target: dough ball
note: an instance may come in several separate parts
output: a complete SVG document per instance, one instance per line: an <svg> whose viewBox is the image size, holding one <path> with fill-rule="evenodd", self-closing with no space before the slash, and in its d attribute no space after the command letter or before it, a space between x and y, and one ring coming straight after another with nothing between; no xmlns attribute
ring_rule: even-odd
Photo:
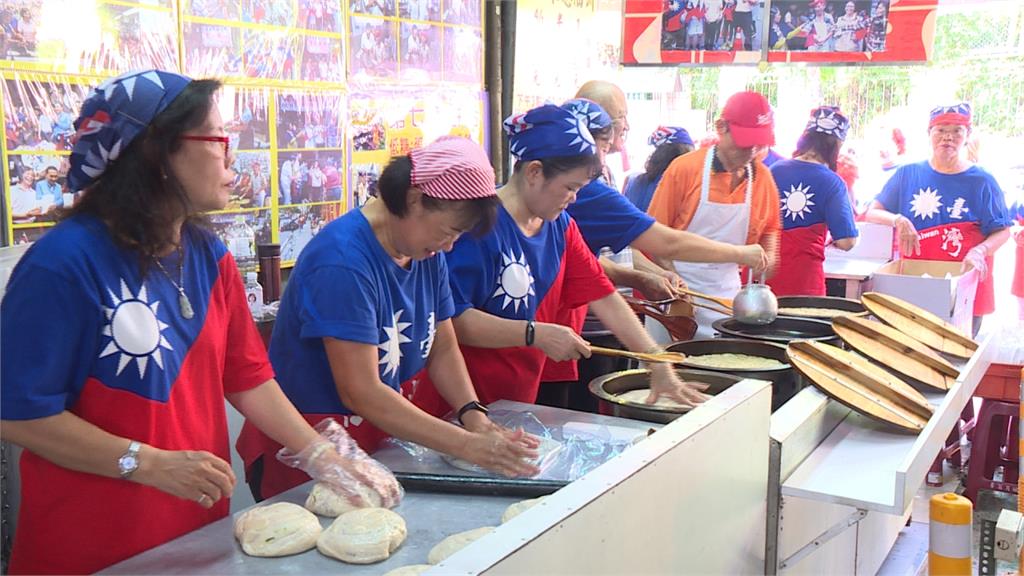
<svg viewBox="0 0 1024 576"><path fill-rule="evenodd" d="M415 565L409 565L400 567L392 570L384 574L384 576L418 576L427 570L433 567L431 564L417 564Z"/></svg>
<svg viewBox="0 0 1024 576"><path fill-rule="evenodd" d="M538 504L545 498L540 496L539 498L531 499L518 502L511 505L506 509L502 516L501 523L506 523L515 517Z"/></svg>
<svg viewBox="0 0 1024 576"><path fill-rule="evenodd" d="M329 517L337 517L345 513L358 509L344 496L322 483L316 483L313 487L305 502L305 508L316 514ZM369 503L369 507L381 507L381 498L376 492L362 484L358 484L357 489L360 495Z"/></svg>
<svg viewBox="0 0 1024 576"><path fill-rule="evenodd" d="M494 527L482 527L479 528L455 534L449 536L432 548L428 555L428 562L431 564L438 564L476 540L493 532Z"/></svg>
<svg viewBox="0 0 1024 576"><path fill-rule="evenodd" d="M265 557L275 557L296 554L312 549L316 544L322 530L320 523L316 516L299 505L291 503L278 503L251 509L242 514L235 520L234 533L244 552L250 556Z"/></svg>
<svg viewBox="0 0 1024 576"><path fill-rule="evenodd" d="M316 543L317 549L323 554L348 563L357 564L369 564L385 560L403 543L407 535L405 520L393 511L383 508L363 508L348 512L340 516L321 534Z"/></svg>

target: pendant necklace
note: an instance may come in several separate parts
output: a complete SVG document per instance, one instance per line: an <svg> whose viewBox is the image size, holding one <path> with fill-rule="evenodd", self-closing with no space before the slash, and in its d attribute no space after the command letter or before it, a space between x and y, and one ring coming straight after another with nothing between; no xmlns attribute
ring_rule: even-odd
<svg viewBox="0 0 1024 576"><path fill-rule="evenodd" d="M159 268L172 284L177 291L179 296L178 301L181 316L185 319L192 319L194 316L194 311L190 302L184 290L183 274L184 272L184 254L182 246L180 244L177 248L178 256L178 281L177 283L164 267L158 258L154 256L154 261Z"/></svg>

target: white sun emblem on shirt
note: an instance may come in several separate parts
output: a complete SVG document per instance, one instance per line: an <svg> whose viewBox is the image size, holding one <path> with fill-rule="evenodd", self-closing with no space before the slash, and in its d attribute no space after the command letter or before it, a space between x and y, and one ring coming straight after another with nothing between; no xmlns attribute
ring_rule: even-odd
<svg viewBox="0 0 1024 576"><path fill-rule="evenodd" d="M915 217L923 220L933 218L939 211L942 206L941 197L936 190L926 187L915 194L911 202L911 210Z"/></svg>
<svg viewBox="0 0 1024 576"><path fill-rule="evenodd" d="M784 191L785 197L782 201L783 210L785 211L784 218L790 217L795 221L798 216L801 220L812 211L810 207L816 204L810 199L815 195L809 192L809 186L805 186L801 183L790 187L789 191Z"/></svg>
<svg viewBox="0 0 1024 576"><path fill-rule="evenodd" d="M378 363L384 365L383 377L387 377L391 374L397 373L398 368L402 357L401 344L410 342L411 340L408 336L402 333L412 325L408 322L401 322L400 320L404 310L401 309L394 313L391 325L383 327L385 335L385 341L379 344L378 349L385 351Z"/></svg>
<svg viewBox="0 0 1024 576"><path fill-rule="evenodd" d="M515 312L518 313L518 309L521 303L526 307L528 296L535 295L534 286L534 279L524 254L517 258L511 254L502 254L502 267L499 273L498 286L491 298L503 296L502 309L507 308L511 302Z"/></svg>
<svg viewBox="0 0 1024 576"><path fill-rule="evenodd" d="M169 327L156 316L160 301L149 302L147 293L144 283L140 288L137 295L133 295L123 278L120 283L121 291L120 298L108 288L113 308L103 307L108 323L102 328L102 335L112 339L98 357L102 358L119 353L116 375L120 375L132 360L136 362L140 379L144 377L145 371L151 358L159 368L163 369L161 348L173 351L173 348L163 335L163 331Z"/></svg>

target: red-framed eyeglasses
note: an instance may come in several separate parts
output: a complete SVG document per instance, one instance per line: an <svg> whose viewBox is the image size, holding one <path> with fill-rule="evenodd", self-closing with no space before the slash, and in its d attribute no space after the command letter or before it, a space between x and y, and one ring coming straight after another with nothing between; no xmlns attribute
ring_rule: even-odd
<svg viewBox="0 0 1024 576"><path fill-rule="evenodd" d="M187 135L183 135L179 137L183 140L210 142L218 142L222 144L224 149L225 159L230 155L230 138L227 136L207 136Z"/></svg>

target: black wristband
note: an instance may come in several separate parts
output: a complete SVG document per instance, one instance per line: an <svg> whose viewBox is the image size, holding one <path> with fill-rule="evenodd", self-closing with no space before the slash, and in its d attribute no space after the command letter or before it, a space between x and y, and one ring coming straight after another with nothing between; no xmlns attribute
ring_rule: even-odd
<svg viewBox="0 0 1024 576"><path fill-rule="evenodd" d="M464 424L462 420L463 416L469 411L474 410L478 411L486 415L488 413L488 409L479 402L475 400L469 402L460 408L457 413L457 419L460 424Z"/></svg>
<svg viewBox="0 0 1024 576"><path fill-rule="evenodd" d="M535 340L535 322L532 320L528 320L526 325L525 336L525 344L528 348L533 345Z"/></svg>

